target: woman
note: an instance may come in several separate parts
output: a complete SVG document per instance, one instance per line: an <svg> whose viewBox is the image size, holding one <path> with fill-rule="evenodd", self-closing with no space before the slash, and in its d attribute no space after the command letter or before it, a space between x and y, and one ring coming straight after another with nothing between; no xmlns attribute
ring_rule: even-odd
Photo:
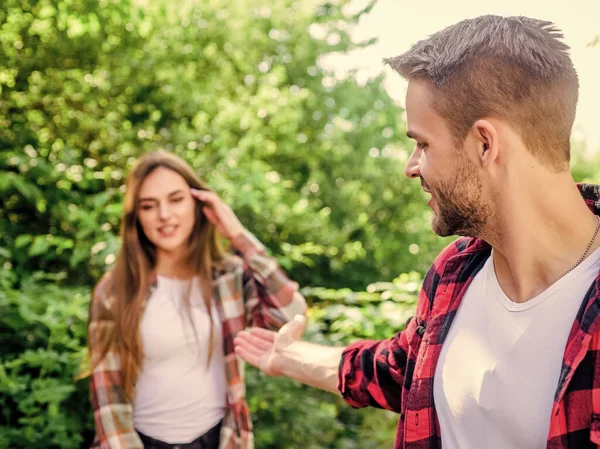
<svg viewBox="0 0 600 449"><path fill-rule="evenodd" d="M121 230L122 246L113 269L103 277L95 288L90 306L88 341L92 365L91 392L96 431L93 448L110 449L168 448L177 449L251 449L253 445L252 426L245 398L245 388L241 368L234 353L233 338L248 325L277 329L297 314L305 314L306 304L295 283L286 278L274 259L266 256L264 248L241 224L231 209L203 184L183 160L167 152L159 151L144 155L137 162L128 177ZM228 240L241 257L226 254L221 248L217 232Z"/></svg>

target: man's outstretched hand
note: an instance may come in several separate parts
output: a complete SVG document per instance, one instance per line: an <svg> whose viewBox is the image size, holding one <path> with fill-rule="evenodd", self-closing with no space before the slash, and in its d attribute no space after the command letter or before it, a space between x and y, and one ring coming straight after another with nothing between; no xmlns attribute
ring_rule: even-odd
<svg viewBox="0 0 600 449"><path fill-rule="evenodd" d="M277 332L270 331L259 328L252 328L248 331L241 331L234 340L236 354L244 360L270 376L285 376L291 378L307 385L334 393L340 394L337 387L338 370L344 347L331 347L300 341L306 327L306 318L301 315L296 315L293 320L287 323Z"/></svg>
<svg viewBox="0 0 600 449"><path fill-rule="evenodd" d="M296 315L293 320L287 323L277 332L255 327L239 332L234 341L236 354L248 363L258 368L266 374L272 376L282 376L285 374L283 369L285 364L284 355L285 352L292 343L300 341L306 327L306 318L301 315Z"/></svg>

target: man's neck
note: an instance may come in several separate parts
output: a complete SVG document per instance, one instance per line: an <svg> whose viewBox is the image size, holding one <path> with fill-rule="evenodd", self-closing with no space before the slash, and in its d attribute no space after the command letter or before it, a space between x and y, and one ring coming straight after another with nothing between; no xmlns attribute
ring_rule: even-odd
<svg viewBox="0 0 600 449"><path fill-rule="evenodd" d="M600 235L592 242L593 235L598 225L598 220L587 207L573 183L563 182L545 186L537 192L531 189L521 190L529 193L506 198L506 204L499 204L498 222L491 228L502 231L490 233L488 238L483 237L493 246L494 266L499 283L506 295L515 302L525 302L540 294L557 281L582 260L582 255L588 256L600 247Z"/></svg>

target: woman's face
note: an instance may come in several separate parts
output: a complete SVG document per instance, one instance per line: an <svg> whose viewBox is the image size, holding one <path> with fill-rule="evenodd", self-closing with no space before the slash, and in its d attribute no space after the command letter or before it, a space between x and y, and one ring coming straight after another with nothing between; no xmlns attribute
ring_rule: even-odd
<svg viewBox="0 0 600 449"><path fill-rule="evenodd" d="M179 250L183 251L187 247L195 222L195 201L189 191L190 187L182 176L176 172L164 167L158 167L149 174L143 181L140 187L139 196L137 200L138 212L138 218L145 235L156 247L159 252L171 253Z"/></svg>

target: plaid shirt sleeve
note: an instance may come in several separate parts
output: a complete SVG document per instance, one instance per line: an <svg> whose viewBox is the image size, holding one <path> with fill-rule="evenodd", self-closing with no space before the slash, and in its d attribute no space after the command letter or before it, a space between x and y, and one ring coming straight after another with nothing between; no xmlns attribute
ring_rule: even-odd
<svg viewBox="0 0 600 449"><path fill-rule="evenodd" d="M376 341L359 341L347 347L342 356L338 374L338 388L345 401L356 408L371 406L401 413L403 386L409 385L412 381L418 349L422 338L440 276L448 259L457 251L453 242L438 256L425 277L414 317L409 320L405 329L388 340Z"/></svg>
<svg viewBox="0 0 600 449"><path fill-rule="evenodd" d="M247 321L247 325L276 330L293 318L297 314L305 314L307 306L304 298L298 291L298 284L290 280L280 268L275 258L267 256L264 246L250 233L247 231L233 239L232 246L240 252L244 260L243 287Z"/></svg>
<svg viewBox="0 0 600 449"><path fill-rule="evenodd" d="M143 445L134 427L132 405L126 400L121 380L119 356L115 349L110 349L105 356L99 363L101 343L107 338L107 334L115 325L114 317L110 309L110 275L105 275L95 288L90 306L90 320L88 335L92 366L97 363L92 372L90 387L96 434L92 449L143 449Z"/></svg>
<svg viewBox="0 0 600 449"><path fill-rule="evenodd" d="M357 342L347 347L343 354L338 375L338 388L346 402L356 408L371 406L401 413L402 387L407 369L410 369L409 358L409 335L415 333L417 328L417 321L414 317L409 322L406 330L400 332L390 339L379 341L366 340Z"/></svg>

